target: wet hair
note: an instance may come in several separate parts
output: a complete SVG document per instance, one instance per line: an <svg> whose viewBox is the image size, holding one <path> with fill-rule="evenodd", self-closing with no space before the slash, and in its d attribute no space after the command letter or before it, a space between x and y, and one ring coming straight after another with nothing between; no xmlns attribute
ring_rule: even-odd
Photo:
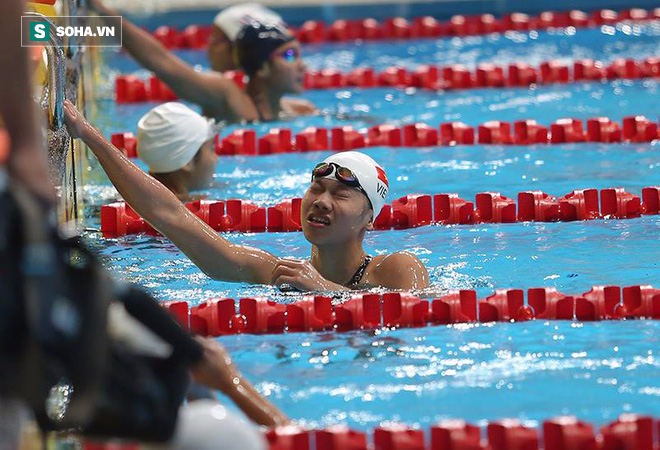
<svg viewBox="0 0 660 450"><path fill-rule="evenodd" d="M251 22L243 27L236 38L235 45L236 57L238 65L243 69L248 76L252 76L261 69L265 62L269 60L275 50L282 45L292 41L295 39L284 27L278 24L264 24L256 22Z"/></svg>

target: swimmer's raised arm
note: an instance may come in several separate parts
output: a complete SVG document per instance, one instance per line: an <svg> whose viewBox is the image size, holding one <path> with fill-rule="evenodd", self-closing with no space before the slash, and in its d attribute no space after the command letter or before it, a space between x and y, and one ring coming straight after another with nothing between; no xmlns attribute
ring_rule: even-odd
<svg viewBox="0 0 660 450"><path fill-rule="evenodd" d="M65 104L65 117L67 126L71 135L82 139L95 154L108 176L119 192L135 211L175 244L180 249L205 273L212 278L219 280L260 284L270 284L271 274L277 264L277 258L265 251L231 243L222 237L187 209L176 196L158 181L143 171L112 145L100 132L90 125L68 100Z"/></svg>
<svg viewBox="0 0 660 450"><path fill-rule="evenodd" d="M167 84L181 99L200 105L206 111L218 119L236 118L250 121L259 119L259 115L254 105L246 94L232 81L219 74L198 72L166 48L146 31L139 28L124 17L120 20L116 12L105 6L98 0L93 0L90 5L100 14L100 18L108 25L118 27L123 25L122 38L122 47L143 66L155 73L157 77Z"/></svg>

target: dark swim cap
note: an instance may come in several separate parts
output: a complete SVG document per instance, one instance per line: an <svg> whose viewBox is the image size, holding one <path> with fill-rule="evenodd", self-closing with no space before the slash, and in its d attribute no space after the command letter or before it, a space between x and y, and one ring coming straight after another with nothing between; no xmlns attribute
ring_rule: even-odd
<svg viewBox="0 0 660 450"><path fill-rule="evenodd" d="M295 39L285 28L277 24L264 24L256 22L252 22L243 27L236 38L235 45L237 60L238 64L245 72L249 76L253 76L271 56L274 51L279 47Z"/></svg>

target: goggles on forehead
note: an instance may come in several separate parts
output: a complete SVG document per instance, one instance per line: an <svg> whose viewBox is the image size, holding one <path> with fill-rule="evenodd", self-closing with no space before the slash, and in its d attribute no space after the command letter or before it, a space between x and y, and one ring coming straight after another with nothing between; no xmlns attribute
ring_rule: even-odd
<svg viewBox="0 0 660 450"><path fill-rule="evenodd" d="M343 184L356 189L363 193L366 196L371 208L373 209L369 197L364 189L361 185L357 177L350 169L341 166L333 162L328 163L326 162L321 162L312 170L312 182L314 179L328 177L334 173L335 179Z"/></svg>
<svg viewBox="0 0 660 450"><path fill-rule="evenodd" d="M300 58L300 53L298 49L296 48L290 48L282 52L280 52L274 55L283 59L288 62L293 62Z"/></svg>

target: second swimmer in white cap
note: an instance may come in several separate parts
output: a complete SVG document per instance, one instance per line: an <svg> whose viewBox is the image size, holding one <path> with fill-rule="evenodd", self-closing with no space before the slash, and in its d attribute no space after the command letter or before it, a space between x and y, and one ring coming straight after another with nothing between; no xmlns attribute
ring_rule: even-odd
<svg viewBox="0 0 660 450"><path fill-rule="evenodd" d="M295 260L279 258L270 252L228 241L187 209L170 190L140 169L109 143L103 135L91 126L69 102L65 102L65 115L67 126L72 136L82 138L97 157L112 182L132 208L187 255L204 273L216 280L256 284L285 285L304 291L336 291L358 289L371 286L408 290L426 288L429 282L428 272L422 262L413 254L403 251L371 257L362 249L365 232L372 229L375 220L386 201L389 190L389 183L384 169L370 157L360 152L346 152L334 154L315 166L311 172L311 182L302 199L301 224L305 238L312 244L310 260Z"/></svg>
<svg viewBox="0 0 660 450"><path fill-rule="evenodd" d="M181 199L186 199L190 191L207 187L211 183L217 161L213 140L216 133L215 122L205 118L181 103L169 102L153 108L138 121L137 156L148 166L150 174L174 193Z"/></svg>

